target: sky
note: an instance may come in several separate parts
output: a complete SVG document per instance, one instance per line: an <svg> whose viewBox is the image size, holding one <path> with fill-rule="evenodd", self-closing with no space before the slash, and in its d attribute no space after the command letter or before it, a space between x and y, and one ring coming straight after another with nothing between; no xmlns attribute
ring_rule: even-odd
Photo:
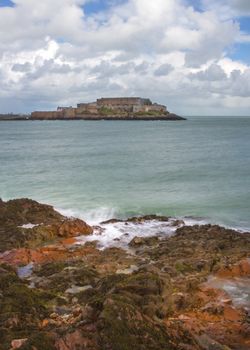
<svg viewBox="0 0 250 350"><path fill-rule="evenodd" d="M100 97L135 96L150 98L152 101L165 104L170 111L183 115L212 116L226 115L239 116L250 116L250 0L47 0L0 0L0 113L28 113L34 110L51 110L61 106L74 106L80 102L91 102Z"/></svg>

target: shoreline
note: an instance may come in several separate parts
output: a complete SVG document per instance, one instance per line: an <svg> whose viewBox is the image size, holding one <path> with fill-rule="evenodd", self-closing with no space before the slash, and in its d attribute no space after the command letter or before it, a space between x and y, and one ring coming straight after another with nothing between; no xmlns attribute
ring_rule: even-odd
<svg viewBox="0 0 250 350"><path fill-rule="evenodd" d="M28 199L17 199L4 202L0 200L0 293L0 330L3 335L3 350L15 349L12 345L17 343L26 348L57 350L87 348L95 350L112 349L126 350L132 344L134 349L207 350L214 348L221 350L247 350L250 343L249 331L250 299L249 287L250 275L250 232L242 233L216 225L207 224L188 226L182 220L165 216L150 215L128 218L123 220L111 219L92 226L80 219L63 215L50 206ZM105 246L108 233L114 244ZM114 231L109 229L120 229L120 236ZM156 227L155 234L150 230Z"/></svg>

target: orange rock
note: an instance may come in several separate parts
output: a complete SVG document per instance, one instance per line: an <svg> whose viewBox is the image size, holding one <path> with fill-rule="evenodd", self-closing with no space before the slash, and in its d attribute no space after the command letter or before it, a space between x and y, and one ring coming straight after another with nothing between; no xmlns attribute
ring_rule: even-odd
<svg viewBox="0 0 250 350"><path fill-rule="evenodd" d="M241 321L242 319L241 312L236 309L228 305L225 305L224 310L224 318L229 321Z"/></svg>
<svg viewBox="0 0 250 350"><path fill-rule="evenodd" d="M6 263L15 266L26 265L32 262L36 264L40 264L57 261L62 261L73 258L77 258L91 254L95 254L99 252L93 247L87 247L81 246L74 250L70 250L65 246L57 244L59 245L53 245L40 248L34 250L22 248L13 250L5 253L0 256L0 263Z"/></svg>
<svg viewBox="0 0 250 350"><path fill-rule="evenodd" d="M72 237L83 235L89 235L93 233L93 228L83 221L79 219L67 219L62 223L58 229L58 235L62 237Z"/></svg>
<svg viewBox="0 0 250 350"><path fill-rule="evenodd" d="M236 264L220 270L219 271L217 275L220 277L245 277L250 276L250 259L245 259Z"/></svg>
<svg viewBox="0 0 250 350"><path fill-rule="evenodd" d="M67 238L62 241L62 244L66 246L73 245L76 243L76 239L73 237L69 237L71 238Z"/></svg>
<svg viewBox="0 0 250 350"><path fill-rule="evenodd" d="M49 320L48 319L44 319L41 323L41 328L46 328L49 324Z"/></svg>

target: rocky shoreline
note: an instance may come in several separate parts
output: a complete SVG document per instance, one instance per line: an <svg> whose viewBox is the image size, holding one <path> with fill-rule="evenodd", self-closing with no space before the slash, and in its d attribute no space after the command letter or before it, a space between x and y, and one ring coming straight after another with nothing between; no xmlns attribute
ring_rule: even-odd
<svg viewBox="0 0 250 350"><path fill-rule="evenodd" d="M250 262L250 233L242 233L214 225L203 225L185 226L183 222L168 217L148 216L131 218L123 222L129 228L131 223L137 227L138 231L143 230L143 224L155 221L171 226L175 229L175 233L169 236L160 235L151 237L137 236L130 240L126 248L112 247L100 250L96 240L79 243L79 237L96 237L105 235L105 226L120 221L114 220L92 227L80 219L68 218L55 211L52 207L27 199L19 199L6 202L0 201L0 326L1 350L77 350L81 349L96 350L154 350L158 349L175 350L246 350L250 348L250 298L249 294Z"/></svg>

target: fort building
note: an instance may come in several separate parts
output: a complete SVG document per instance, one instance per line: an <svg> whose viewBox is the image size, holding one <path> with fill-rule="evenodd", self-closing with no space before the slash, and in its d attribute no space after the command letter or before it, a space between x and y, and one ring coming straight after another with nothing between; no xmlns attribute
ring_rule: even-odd
<svg viewBox="0 0 250 350"><path fill-rule="evenodd" d="M169 114L166 106L154 103L148 98L132 97L117 97L115 98L102 98L98 99L94 102L88 103L79 103L76 108L72 107L58 107L56 111L36 111L31 114L31 119L81 119L95 117L106 115L115 116L119 119L119 115L125 116L128 118L134 118L136 114L140 114L161 115L163 116Z"/></svg>

